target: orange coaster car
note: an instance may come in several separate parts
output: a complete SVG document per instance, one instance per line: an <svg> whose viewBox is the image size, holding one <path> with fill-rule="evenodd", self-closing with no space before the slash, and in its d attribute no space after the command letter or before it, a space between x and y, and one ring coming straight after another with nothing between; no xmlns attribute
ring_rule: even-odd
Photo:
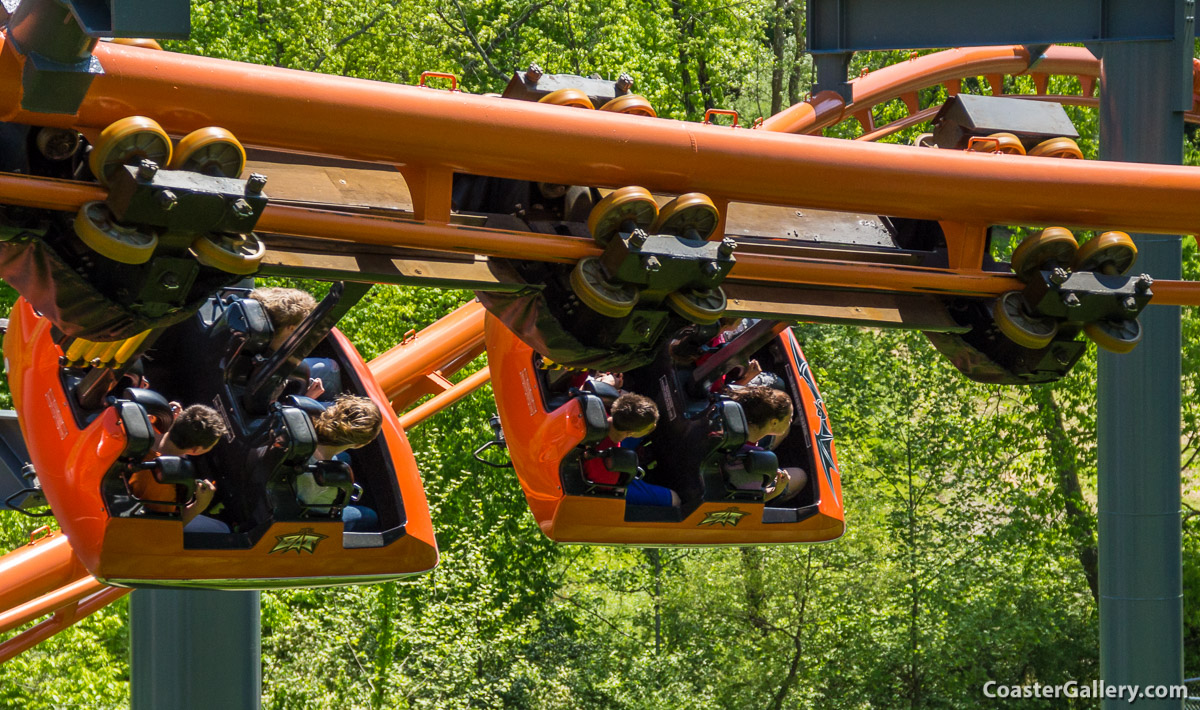
<svg viewBox="0 0 1200 710"><path fill-rule="evenodd" d="M274 588L377 582L432 569L439 560L427 503L409 444L384 395L350 342L330 325L312 353L340 365L343 389L376 400L384 415L382 436L351 454L352 481L321 478L330 485L361 488L360 503L373 509L380 519L372 532L345 532L338 506L318 511L298 503L294 481L307 464L316 440L307 413L276 402L258 412L245 406L245 389L265 362L257 353L270 338L269 326L256 302L231 298L211 301L195 318L165 331L143 361L151 389L115 389L98 408L84 409L74 391L89 367L70 367L63 353L71 344L24 300L17 301L3 345L16 410L37 474L52 509L77 556L94 576L108 584L139 587ZM212 452L189 460L152 455L155 433L149 413L159 417L166 400L214 405L229 425L230 433ZM151 469L158 480L188 490L198 477L214 480L225 509L204 514L228 525L229 532L184 532L178 507L138 499L128 484L134 471Z"/></svg>
<svg viewBox="0 0 1200 710"><path fill-rule="evenodd" d="M546 536L558 542L644 545L733 545L827 541L839 537L844 529L844 514L834 446L824 406L797 341L784 324L762 321L704 359L697 357L716 333L716 326L686 328L670 340L655 363L624 373L624 389L653 397L660 412L659 424L646 440L641 460L645 482L674 490L680 498L680 506L628 505L624 496L632 475L610 486L587 479L585 460L605 454L595 449L608 433L605 388L578 382L578 375L545 367L541 357L489 313L486 322L486 343L500 419L511 457L533 515ZM807 472L807 484L786 503L776 500L765 503L763 491L734 486L726 467L743 454L747 426L740 406L723 395L710 392L713 379L752 357L765 369L776 373L792 400L795 414L790 431L768 456L772 478L776 467L801 467Z"/></svg>

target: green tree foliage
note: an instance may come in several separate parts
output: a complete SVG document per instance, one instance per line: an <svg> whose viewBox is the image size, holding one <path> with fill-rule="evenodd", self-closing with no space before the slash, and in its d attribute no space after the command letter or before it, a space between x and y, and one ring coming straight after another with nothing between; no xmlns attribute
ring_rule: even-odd
<svg viewBox="0 0 1200 710"><path fill-rule="evenodd" d="M569 547L549 544L531 519L515 476L479 466L469 453L491 435L485 420L495 410L487 388L409 432L429 498L443 560L436 571L407 581L367 587L282 591L262 595L264 706L270 708L778 708L957 708L977 706L984 681L1056 683L1097 678L1095 360L1092 352L1061 383L1033 388L989 387L966 382L918 334L807 325L797 329L822 389L838 440L848 527L844 538L826 545L700 550ZM603 3L568 0L220 0L193 3L193 37L172 49L257 63L410 84L425 70L456 72L469 92L498 91L513 71L535 60L548 72L631 74L662 116L698 120L709 107L734 107L747 116L766 114L800 98L812 77L803 49L803 4L790 0L619 0ZM0 707L121 707L128 694L127 642L122 601L0 668ZM1189 675L1200 675L1200 508L1193 471L1200 452L1200 317L1184 312L1185 645ZM340 324L368 360L466 301L467 293L379 286ZM5 550L21 546L38 522L10 514L0 518ZM1088 157L1095 156L1096 114L1069 107ZM851 76L908 58L903 52L856 55ZM999 228L993 234L992 255L1005 259L1025 231ZM1200 279L1200 255L1191 239L1185 245L1185 274ZM877 126L904 117L902 101L876 108ZM826 132L843 139L862 134L850 119ZM1029 78L1006 78L1005 91L1033 92ZM922 91L922 107L945 100L944 89ZM986 94L986 79L968 78L963 90ZM916 125L887 139L906 143L924 128ZM1200 162L1190 128L1186 160ZM1062 79L1051 91L1075 92L1074 80ZM1021 707L1069 707L1032 701ZM320 295L327 285L300 283Z"/></svg>

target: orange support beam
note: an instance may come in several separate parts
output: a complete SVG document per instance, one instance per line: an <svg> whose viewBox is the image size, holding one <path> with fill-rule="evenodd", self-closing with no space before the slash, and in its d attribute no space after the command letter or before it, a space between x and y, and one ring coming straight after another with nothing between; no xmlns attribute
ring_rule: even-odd
<svg viewBox="0 0 1200 710"><path fill-rule="evenodd" d="M463 380L400 416L401 426L407 431L434 414L456 403L484 385L490 380L490 370L487 366L472 374Z"/></svg>

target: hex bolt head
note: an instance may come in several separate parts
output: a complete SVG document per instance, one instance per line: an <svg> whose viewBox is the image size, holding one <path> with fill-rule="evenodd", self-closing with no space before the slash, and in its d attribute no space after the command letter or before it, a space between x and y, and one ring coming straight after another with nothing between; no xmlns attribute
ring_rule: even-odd
<svg viewBox="0 0 1200 710"><path fill-rule="evenodd" d="M1077 294L1073 292L1065 292L1062 297L1062 301L1067 307L1072 308L1082 305L1080 300Z"/></svg>
<svg viewBox="0 0 1200 710"><path fill-rule="evenodd" d="M237 217L244 218L252 216L254 211L253 208L246 200L239 198L233 203L231 208L233 212Z"/></svg>
<svg viewBox="0 0 1200 710"><path fill-rule="evenodd" d="M1121 305L1126 312L1135 313L1138 307L1137 300L1132 296L1126 296L1122 301Z"/></svg>
<svg viewBox="0 0 1200 710"><path fill-rule="evenodd" d="M629 242L631 246L639 248L645 244L649 235L643 230L639 228L634 230L629 237Z"/></svg>
<svg viewBox="0 0 1200 710"><path fill-rule="evenodd" d="M141 181L149 181L153 179L158 171L159 167L153 160L147 159L142 159L138 165L136 177Z"/></svg>
<svg viewBox="0 0 1200 710"><path fill-rule="evenodd" d="M247 178L245 192L248 195L259 195L263 190L267 181L267 176L257 173L253 173Z"/></svg>
<svg viewBox="0 0 1200 710"><path fill-rule="evenodd" d="M628 93L632 88L634 84L634 80L628 73L622 72L618 78L615 85L618 93L623 94Z"/></svg>
<svg viewBox="0 0 1200 710"><path fill-rule="evenodd" d="M178 202L178 198L174 192L168 189L164 189L157 192L155 198L160 208L165 211L170 211L174 209Z"/></svg>
<svg viewBox="0 0 1200 710"><path fill-rule="evenodd" d="M733 239L728 237L724 237L718 249L719 256L726 258L730 257L733 253L737 246L737 242Z"/></svg>
<svg viewBox="0 0 1200 710"><path fill-rule="evenodd" d="M178 275L173 272L169 271L162 274L160 278L160 284L165 288L171 290L178 289L180 285Z"/></svg>
<svg viewBox="0 0 1200 710"><path fill-rule="evenodd" d="M1143 273L1136 279L1135 288L1140 292L1146 292L1153 284L1153 278L1148 274Z"/></svg>
<svg viewBox="0 0 1200 710"><path fill-rule="evenodd" d="M650 255L652 256L647 256L642 259L642 265L645 270L649 272L656 272L662 269L662 264L656 256Z"/></svg>
<svg viewBox="0 0 1200 710"><path fill-rule="evenodd" d="M535 63L531 63L526 72L526 80L530 83L536 85L543 75L543 70Z"/></svg>
<svg viewBox="0 0 1200 710"><path fill-rule="evenodd" d="M1070 276L1070 272L1066 269L1062 267L1056 267L1051 271L1050 280L1055 284L1060 285L1066 282Z"/></svg>
<svg viewBox="0 0 1200 710"><path fill-rule="evenodd" d="M721 269L720 265L714 261L705 261L701 267L702 271L706 276L713 277L720 273Z"/></svg>

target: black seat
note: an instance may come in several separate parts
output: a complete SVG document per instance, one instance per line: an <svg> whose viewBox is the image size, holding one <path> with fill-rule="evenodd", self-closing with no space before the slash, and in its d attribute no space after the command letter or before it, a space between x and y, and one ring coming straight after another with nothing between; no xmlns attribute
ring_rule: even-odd
<svg viewBox="0 0 1200 710"><path fill-rule="evenodd" d="M295 477L304 470L317 445L315 431L308 415L299 408L277 405L249 449L244 465L218 482L218 493L229 511L232 523L243 530L260 524L274 513L275 518L296 518L303 512L294 500L293 485Z"/></svg>
<svg viewBox="0 0 1200 710"><path fill-rule="evenodd" d="M307 464L298 475L311 474L316 484L323 488L331 488L336 490L336 495L333 501L328 503L310 504L300 500L298 490L296 492L296 504L310 515L321 517L340 517L342 508L350 502L355 488L355 483L351 467L345 462L334 459L318 461Z"/></svg>
<svg viewBox="0 0 1200 710"><path fill-rule="evenodd" d="M126 388L121 394L121 399L137 404L150 416L154 419L154 428L161 432L167 431L173 423L174 414L170 407L170 403L160 394L152 390L140 388Z"/></svg>
<svg viewBox="0 0 1200 710"><path fill-rule="evenodd" d="M252 299L236 299L227 304L208 331L208 346L214 352L220 353L220 363L225 372L226 381L236 384L244 384L254 365L254 356L264 353L273 335L273 331L265 310L260 303Z"/></svg>

